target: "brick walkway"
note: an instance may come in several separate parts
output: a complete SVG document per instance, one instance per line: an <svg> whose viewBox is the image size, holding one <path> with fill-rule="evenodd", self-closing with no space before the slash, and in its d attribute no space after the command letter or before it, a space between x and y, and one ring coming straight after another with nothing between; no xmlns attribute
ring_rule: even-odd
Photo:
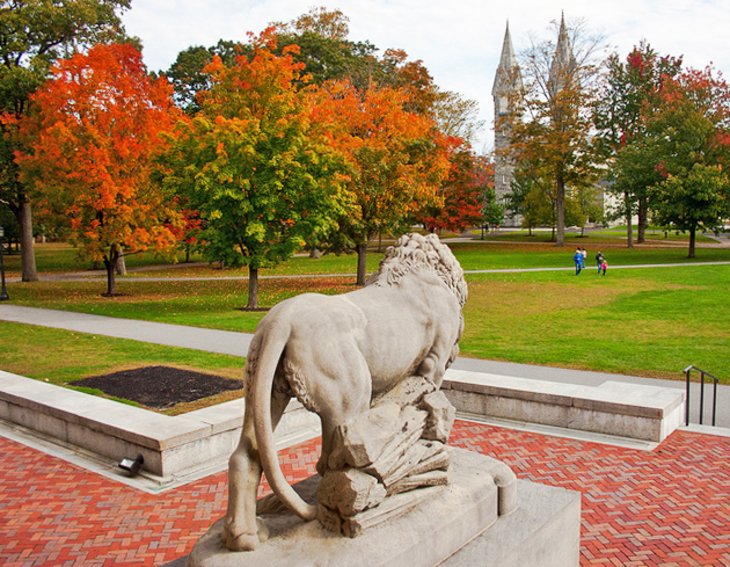
<svg viewBox="0 0 730 567"><path fill-rule="evenodd" d="M730 439L678 431L652 453L515 431L461 421L455 425L452 443L505 460L521 478L583 492L581 564L588 565L645 566L730 565ZM144 493L0 437L0 564L5 566L28 565L160 565L186 554L200 535L224 512L226 487L225 472L158 495ZM313 474L318 443L311 442L280 453L290 482Z"/></svg>

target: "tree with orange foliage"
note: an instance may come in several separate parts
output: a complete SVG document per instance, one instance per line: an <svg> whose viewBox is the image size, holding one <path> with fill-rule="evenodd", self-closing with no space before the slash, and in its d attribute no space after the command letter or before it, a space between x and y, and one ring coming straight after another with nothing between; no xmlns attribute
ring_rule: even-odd
<svg viewBox="0 0 730 567"><path fill-rule="evenodd" d="M217 57L207 68L213 86L199 96L201 109L192 121L181 123L166 161L171 173L165 181L175 192L186 196L189 206L199 213L203 227L201 238L206 241L203 254L228 266L247 265L249 270L248 309L258 309L258 269L274 266L289 257L311 239L334 227L334 217L342 214L337 176L342 167L341 159L332 151L316 118L316 109L309 89L304 85L303 65L295 61L296 46L283 47L281 55L277 55L278 39L272 28L251 39L251 46L226 65Z"/></svg>
<svg viewBox="0 0 730 567"><path fill-rule="evenodd" d="M170 225L174 215L172 206L149 180L153 158L164 145L160 133L170 130L180 115L172 103L171 89L165 79L152 79L148 74L138 50L129 44L96 45L86 54L79 54L57 63L50 79L32 98L32 112L21 123L21 132L28 150L16 155L23 182L33 188L45 209L70 223L71 242L80 246L85 256L94 261L103 261L107 272L107 296L116 295L115 266L121 251L164 250L176 244Z"/></svg>
<svg viewBox="0 0 730 567"><path fill-rule="evenodd" d="M425 207L438 202L437 189L448 175L450 167L449 157L451 140L440 134L431 118L407 111L408 96L402 88L378 87L372 83L362 92L347 81L327 83L320 91L318 110L320 120L331 123L329 135L333 145L343 156L349 167L349 173L344 185L349 200L353 205L348 214L340 219L340 235L345 236L358 253L357 285L365 284L367 245L377 234L398 232L405 229Z"/></svg>
<svg viewBox="0 0 730 567"><path fill-rule="evenodd" d="M592 185L598 173L592 150L592 138L593 128L591 112L595 91L597 68L592 62L601 39L588 35L580 23L568 28L561 19L557 44L547 41L536 43L527 51L520 66L525 80L522 92L515 92L511 104L512 111L497 119L497 128L509 128L511 145L502 154L511 159L538 184L551 184L550 197L554 202L556 222L556 246L565 245L566 214L569 202L576 199L576 192Z"/></svg>

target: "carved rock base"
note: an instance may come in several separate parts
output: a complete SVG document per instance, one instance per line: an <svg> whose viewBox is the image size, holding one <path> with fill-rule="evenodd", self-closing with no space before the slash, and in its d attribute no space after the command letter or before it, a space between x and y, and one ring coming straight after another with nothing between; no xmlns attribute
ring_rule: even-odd
<svg viewBox="0 0 730 567"><path fill-rule="evenodd" d="M222 520L218 522L199 540L188 559L188 567L269 566L317 565L322 566L432 566L444 561L496 522L501 508L505 517L517 507L516 481L509 468L500 461L464 450L450 448L449 485L428 487L393 496L418 500L403 513L378 524L378 518L368 518L363 524L375 524L373 528L364 529L360 536L351 539L326 530L316 521L305 522L287 511L261 515L269 530L269 539L252 552L229 552L222 543ZM313 501L319 477L313 477L298 484L295 489L307 500ZM372 513L377 515L380 508L373 508Z"/></svg>

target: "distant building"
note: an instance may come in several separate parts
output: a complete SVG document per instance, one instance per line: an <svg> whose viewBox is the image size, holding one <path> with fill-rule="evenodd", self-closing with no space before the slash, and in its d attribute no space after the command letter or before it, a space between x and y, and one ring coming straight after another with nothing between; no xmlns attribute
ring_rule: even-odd
<svg viewBox="0 0 730 567"><path fill-rule="evenodd" d="M509 127L501 122L501 118L510 112L518 94L523 89L521 74L514 52L509 29L509 23L507 23L500 60L495 75L492 91L492 95L494 103L495 165L495 195L498 202L503 203L512 191L511 185L514 171L514 161L508 156L503 153L510 145L510 136ZM504 222L505 226L520 225L520 219L511 217L510 211L506 211Z"/></svg>
<svg viewBox="0 0 730 567"><path fill-rule="evenodd" d="M498 202L505 203L512 192L512 182L514 178L515 163L513 159L505 153L511 142L509 127L502 123L502 117L511 112L523 86L521 72L514 51L509 29L509 23L507 23L499 65L496 70L492 93L494 103L495 193ZM571 74L576 64L564 18L562 15L555 52L550 68L547 87L551 96L555 96L564 86L565 77ZM503 226L518 226L522 223L518 215L512 218L511 211L506 210Z"/></svg>

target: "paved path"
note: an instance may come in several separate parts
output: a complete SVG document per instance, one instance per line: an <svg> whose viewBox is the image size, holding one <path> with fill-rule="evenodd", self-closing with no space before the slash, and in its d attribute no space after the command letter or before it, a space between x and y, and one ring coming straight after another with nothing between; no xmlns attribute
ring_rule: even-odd
<svg viewBox="0 0 730 567"><path fill-rule="evenodd" d="M11 305L0 303L0 320L29 324L140 341L245 357L252 334L242 333L130 319L115 318L67 311L42 309Z"/></svg>
<svg viewBox="0 0 730 567"><path fill-rule="evenodd" d="M72 312L42 309L11 305L2 302L0 306L0 320L44 326L81 332L109 336L245 357L252 334L136 320L115 318ZM607 381L647 384L656 386L685 389L684 381L663 380L607 373L595 372L459 357L454 364L454 368L495 374L556 382L597 386ZM730 386L719 386L718 390L717 411L717 426L730 428ZM691 389L692 421L698 421L699 393L699 384L693 384ZM711 389L706 389L704 424L711 423ZM676 372L680 376L681 368Z"/></svg>

